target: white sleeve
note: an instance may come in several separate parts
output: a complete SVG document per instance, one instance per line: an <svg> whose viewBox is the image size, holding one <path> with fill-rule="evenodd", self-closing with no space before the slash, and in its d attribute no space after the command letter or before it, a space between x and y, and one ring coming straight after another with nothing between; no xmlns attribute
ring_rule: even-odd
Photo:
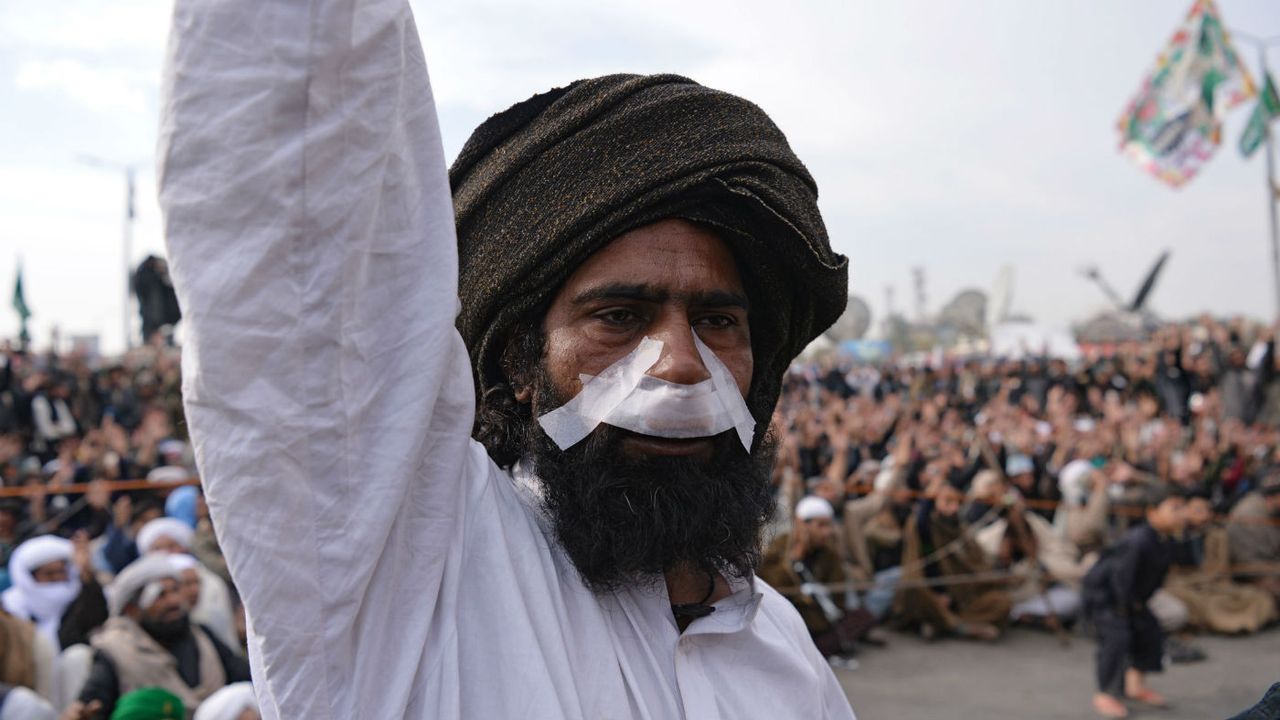
<svg viewBox="0 0 1280 720"><path fill-rule="evenodd" d="M457 306L457 259L450 192L426 66L410 10L405 0L177 0L168 52L159 142L160 196L173 276L187 326L183 362L186 415L215 527L255 630L251 643L257 689L265 718L353 718L364 701L382 708L405 708L439 602L446 558L457 539L475 398L467 354L453 324Z"/></svg>

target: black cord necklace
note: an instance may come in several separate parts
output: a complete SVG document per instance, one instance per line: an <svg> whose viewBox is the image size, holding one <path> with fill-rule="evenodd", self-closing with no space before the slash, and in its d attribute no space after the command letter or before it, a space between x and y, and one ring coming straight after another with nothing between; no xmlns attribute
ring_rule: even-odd
<svg viewBox="0 0 1280 720"><path fill-rule="evenodd" d="M685 618L692 620L709 615L715 611L714 607L706 604L714 593L715 587L715 574L708 570L707 575L709 584L706 594L700 601L692 603L671 604L673 614L678 618Z"/></svg>

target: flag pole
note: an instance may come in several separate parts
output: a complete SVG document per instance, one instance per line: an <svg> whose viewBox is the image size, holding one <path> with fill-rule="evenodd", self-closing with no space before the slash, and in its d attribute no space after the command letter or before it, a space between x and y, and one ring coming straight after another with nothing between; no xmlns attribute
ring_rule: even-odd
<svg viewBox="0 0 1280 720"><path fill-rule="evenodd" d="M1275 320L1280 323L1280 222L1277 217L1277 188L1275 177L1273 146L1273 138L1269 120L1263 125L1264 139L1264 151L1266 155L1266 192L1269 222L1275 302ZM1263 38L1235 29L1229 29L1231 36L1254 45L1258 49L1261 78L1265 88L1265 81L1268 73L1266 50L1267 46L1280 42L1280 36Z"/></svg>
<svg viewBox="0 0 1280 720"><path fill-rule="evenodd" d="M1280 322L1280 237L1278 233L1277 204L1272 132L1270 121L1264 124L1264 130L1266 162L1266 191L1269 214L1270 238L1272 254L1273 276L1275 285L1276 301L1276 320ZM1267 72L1266 43L1258 43L1260 65L1264 80Z"/></svg>

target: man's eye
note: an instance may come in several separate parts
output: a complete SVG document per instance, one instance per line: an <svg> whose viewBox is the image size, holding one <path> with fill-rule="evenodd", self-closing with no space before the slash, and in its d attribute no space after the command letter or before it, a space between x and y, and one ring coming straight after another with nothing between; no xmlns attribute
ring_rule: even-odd
<svg viewBox="0 0 1280 720"><path fill-rule="evenodd" d="M609 324L618 325L626 325L635 323L639 318L638 314L629 309L621 308L615 308L597 313L594 317Z"/></svg>
<svg viewBox="0 0 1280 720"><path fill-rule="evenodd" d="M737 325L737 319L729 315L709 315L698 319L696 324L706 327L719 328L725 328Z"/></svg>

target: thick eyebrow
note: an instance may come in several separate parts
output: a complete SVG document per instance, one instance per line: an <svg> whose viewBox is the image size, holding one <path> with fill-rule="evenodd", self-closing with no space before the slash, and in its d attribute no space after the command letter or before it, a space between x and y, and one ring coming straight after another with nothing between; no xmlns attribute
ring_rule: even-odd
<svg viewBox="0 0 1280 720"><path fill-rule="evenodd" d="M687 293L676 293L644 283L610 283L584 290L573 297L570 302L574 305L582 305L603 300L626 300L653 303L663 303L673 298L690 306L713 307L735 307L749 311L749 301L743 293L726 290L712 290Z"/></svg>

